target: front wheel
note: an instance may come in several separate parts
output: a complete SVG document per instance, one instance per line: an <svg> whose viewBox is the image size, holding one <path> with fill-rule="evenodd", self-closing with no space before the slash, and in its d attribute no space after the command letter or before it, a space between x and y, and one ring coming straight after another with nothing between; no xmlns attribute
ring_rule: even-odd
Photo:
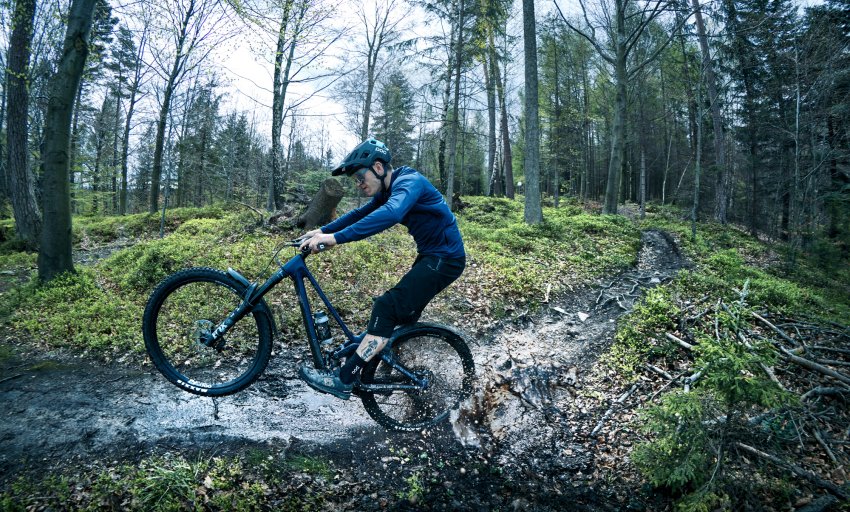
<svg viewBox="0 0 850 512"><path fill-rule="evenodd" d="M186 391L203 396L221 396L235 393L249 386L264 370L270 358L273 334L273 322L265 302L261 302L225 334L221 343L213 348L204 343L214 328L240 305L247 287L227 274L210 268L191 268L169 276L159 285L148 300L143 319L143 332L146 349L157 369L170 381Z"/></svg>
<svg viewBox="0 0 850 512"><path fill-rule="evenodd" d="M470 395L475 377L474 362L468 346L460 335L444 326L420 323L394 332L386 357L377 356L362 369L360 396L367 412L374 420L388 429L405 431L418 430L436 425L447 418L450 411L458 407L461 401Z"/></svg>

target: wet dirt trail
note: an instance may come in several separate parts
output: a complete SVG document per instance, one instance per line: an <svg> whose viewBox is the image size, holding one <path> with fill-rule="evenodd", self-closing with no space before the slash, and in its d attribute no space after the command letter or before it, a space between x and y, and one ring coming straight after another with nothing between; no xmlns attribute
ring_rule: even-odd
<svg viewBox="0 0 850 512"><path fill-rule="evenodd" d="M255 385L237 395L214 400L189 394L166 382L149 364L136 370L120 364L98 364L80 357L66 356L26 358L17 353L3 360L0 381L0 485L20 471L69 465L96 459L134 459L154 449L214 449L253 444L269 444L281 447L298 446L347 463L365 451L384 456L389 443L424 443L444 449L488 453L506 466L526 470L562 471L587 466L587 456L564 421L568 403L582 383L583 376L613 339L617 319L637 300L642 290L672 277L684 264L670 236L658 231L645 231L636 268L552 301L541 313L504 323L482 339L471 343L478 377L476 392L446 426L424 441L418 434L390 434L371 420L358 400L343 401L314 392L295 377L299 360L285 348L274 354L268 370ZM2 344L13 347L15 340L7 338Z"/></svg>

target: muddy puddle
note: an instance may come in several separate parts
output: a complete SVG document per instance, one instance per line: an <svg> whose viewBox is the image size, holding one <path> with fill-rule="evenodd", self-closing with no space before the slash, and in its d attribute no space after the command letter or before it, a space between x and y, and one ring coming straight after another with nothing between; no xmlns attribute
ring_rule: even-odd
<svg viewBox="0 0 850 512"><path fill-rule="evenodd" d="M4 446L0 458L0 481L22 468L97 457L132 457L151 448L213 447L226 444L263 442L284 445L297 441L314 444L349 444L353 437L379 445L391 436L368 416L357 398L346 402L314 392L296 378L298 355L280 347L263 378L245 392L215 400L191 395L166 382L150 365L135 371L121 365L99 365L83 359L43 356L38 362L11 356L0 363L0 440ZM454 437L436 436L440 441L458 444L472 450L489 451L507 463L518 456L558 458L564 467L580 466L586 462L581 448L573 442L565 413L572 395L582 388L582 377L612 339L617 319L639 296L641 289L669 279L682 264L674 245L667 235L653 231L645 233L638 266L634 270L599 282L548 305L541 314L506 323L472 345L478 376L477 392L451 418Z"/></svg>
<svg viewBox="0 0 850 512"><path fill-rule="evenodd" d="M475 394L452 416L452 427L459 442L465 446L491 452L505 468L521 463L526 471L576 471L587 467L590 458L573 430L574 416L588 413L571 407L577 394L583 391L584 379L613 340L617 319L632 308L644 290L671 279L684 264L670 235L656 231L648 231L643 234L641 251L635 268L617 276L604 279L547 306L541 315L519 319L498 329L474 351L479 379Z"/></svg>

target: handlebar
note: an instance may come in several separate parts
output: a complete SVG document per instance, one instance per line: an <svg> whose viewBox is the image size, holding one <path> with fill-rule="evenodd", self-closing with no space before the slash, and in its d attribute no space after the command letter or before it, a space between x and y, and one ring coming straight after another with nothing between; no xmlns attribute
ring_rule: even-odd
<svg viewBox="0 0 850 512"><path fill-rule="evenodd" d="M286 245L292 247L298 248L304 241L304 239L296 239L288 241ZM301 250L301 254L305 256L309 255L312 251L308 248L304 248L306 249ZM324 244L318 244L318 248L320 252L325 251L328 247Z"/></svg>

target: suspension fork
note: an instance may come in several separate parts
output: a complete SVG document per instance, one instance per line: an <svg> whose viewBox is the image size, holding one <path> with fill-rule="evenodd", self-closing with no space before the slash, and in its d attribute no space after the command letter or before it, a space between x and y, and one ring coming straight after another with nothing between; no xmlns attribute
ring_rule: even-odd
<svg viewBox="0 0 850 512"><path fill-rule="evenodd" d="M239 321L252 311L267 292L289 275L282 267L271 276L268 280L258 287L256 283L250 283L247 279L234 269L229 267L226 274L247 287L241 302L232 312L207 335L202 336L201 342L206 346L214 348L220 352L224 349L224 335Z"/></svg>

